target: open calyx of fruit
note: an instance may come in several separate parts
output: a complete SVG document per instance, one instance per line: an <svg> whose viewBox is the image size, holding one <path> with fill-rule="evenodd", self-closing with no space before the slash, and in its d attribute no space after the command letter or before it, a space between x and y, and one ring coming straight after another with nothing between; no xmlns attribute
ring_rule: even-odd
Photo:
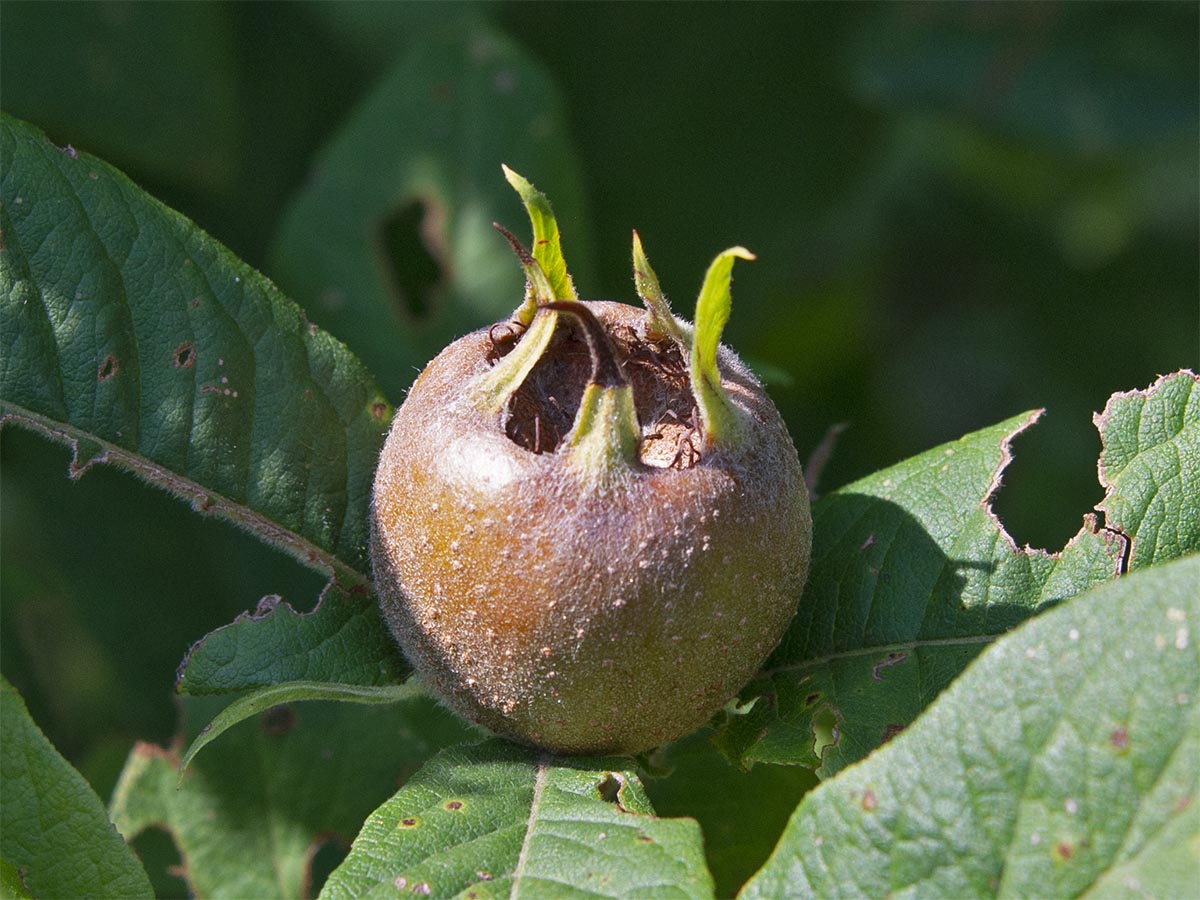
<svg viewBox="0 0 1200 900"><path fill-rule="evenodd" d="M702 725L759 669L796 611L809 562L812 520L797 454L779 414L754 376L719 340L729 314L732 262L754 257L740 246L720 253L707 271L693 326L674 317L634 233L634 284L645 306L579 301L563 257L558 228L545 196L507 167L506 176L525 204L535 232L532 254L506 231L528 279L524 298L510 319L456 340L425 367L396 415L376 475L372 513L373 574L384 615L400 644L430 689L464 717L512 739L560 753L631 753L656 747Z"/></svg>

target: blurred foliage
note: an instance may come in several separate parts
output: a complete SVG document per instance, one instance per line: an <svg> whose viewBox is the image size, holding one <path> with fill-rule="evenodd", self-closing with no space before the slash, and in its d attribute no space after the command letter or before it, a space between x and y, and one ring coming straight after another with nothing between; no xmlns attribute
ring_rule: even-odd
<svg viewBox="0 0 1200 900"><path fill-rule="evenodd" d="M423 115L411 92L431 89L426 81L395 77L436 42L493 33L543 84L558 143L551 172L521 166L519 139L469 125L486 121L488 97L478 93L444 141L455 191L523 234L523 216L501 181L500 162L510 161L560 203L567 252L586 298L634 299L627 247L635 226L677 312L688 316L706 265L720 247L744 243L760 258L738 269L728 342L765 373L804 458L834 422L850 423L823 477L830 488L1030 407L1047 406L1050 415L1021 439L997 508L1020 543L1059 548L1102 494L1093 468L1100 442L1086 421L1114 390L1149 384L1157 374L1197 364L1199 11L1195 4L459 4L40 4L8 0L0 30L0 105L66 143L99 154L304 299L270 262L285 219L332 147L345 154L347 130L375 115ZM1 663L49 738L106 796L124 749L136 738L167 741L175 718L169 698L174 670L190 643L271 593L311 609L322 580L270 549L110 470L67 482L67 452L8 428L2 443ZM379 375L393 399L437 345L481 324L485 303L439 317ZM435 257L410 199L398 194L380 253ZM308 311L377 368L361 329L334 326L315 302ZM402 136L430 123L397 121ZM516 306L517 296L495 298L494 310Z"/></svg>

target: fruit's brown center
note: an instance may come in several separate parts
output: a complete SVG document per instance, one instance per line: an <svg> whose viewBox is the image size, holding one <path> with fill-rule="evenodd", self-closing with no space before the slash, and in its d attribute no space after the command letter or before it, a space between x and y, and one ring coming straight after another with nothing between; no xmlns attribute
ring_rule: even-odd
<svg viewBox="0 0 1200 900"><path fill-rule="evenodd" d="M652 341L639 334L633 326L602 322L616 357L632 387L641 434L638 455L641 462L648 466L688 468L700 462L701 439L698 410L691 391L687 363L677 344L671 339ZM593 370L593 359L580 328L565 322L559 326L547 350L509 400L504 417L506 435L518 445L533 453L554 452L572 429L583 394ZM503 326L492 331L488 356L491 362L506 354L516 343Z"/></svg>

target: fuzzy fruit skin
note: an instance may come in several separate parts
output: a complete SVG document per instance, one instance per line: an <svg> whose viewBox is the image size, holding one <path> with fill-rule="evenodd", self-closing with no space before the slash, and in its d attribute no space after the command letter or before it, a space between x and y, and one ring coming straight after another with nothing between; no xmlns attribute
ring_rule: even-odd
<svg viewBox="0 0 1200 900"><path fill-rule="evenodd" d="M797 454L779 414L755 378L733 354L722 347L719 370L734 402L749 413L749 432L741 451L707 451L699 464L685 470L634 465L614 484L598 490L559 452L535 454L508 439L497 417L482 413L469 397L468 383L487 368L486 328L452 343L423 370L393 421L376 476L372 512L372 550L375 584L386 621L428 687L465 718L516 741L564 754L632 753L656 747L700 727L757 672L796 612L810 557L812 519ZM639 325L644 313L621 303L587 303L607 329Z"/></svg>

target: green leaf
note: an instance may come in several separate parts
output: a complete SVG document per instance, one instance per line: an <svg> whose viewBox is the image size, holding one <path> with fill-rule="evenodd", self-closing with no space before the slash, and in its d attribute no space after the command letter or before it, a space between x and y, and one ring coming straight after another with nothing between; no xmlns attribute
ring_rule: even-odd
<svg viewBox="0 0 1200 900"><path fill-rule="evenodd" d="M265 597L253 614L243 614L230 624L215 630L192 646L180 668L176 689L187 694L227 693L287 682L303 681L368 686L397 685L410 670L380 617L377 601L369 591L350 593L331 583L323 592L318 606L311 613L300 613L277 597Z"/></svg>
<svg viewBox="0 0 1200 900"><path fill-rule="evenodd" d="M521 273L492 222L511 222L517 206L499 168L504 161L531 175L552 195L572 246L572 266L577 278L588 275L581 181L567 135L561 101L547 73L514 43L493 28L480 23L429 33L406 50L319 155L308 180L289 206L270 253L268 271L309 308L315 320L344 338L379 377L389 395L398 398L420 368L454 336L510 315L523 299ZM426 275L414 278L419 263Z"/></svg>
<svg viewBox="0 0 1200 900"><path fill-rule="evenodd" d="M797 766L758 765L746 772L734 766L711 744L711 729L703 729L656 752L652 760L656 767L670 767L668 774L644 778L647 793L659 816L692 816L699 822L704 838L706 860L713 876L718 897L731 897L760 868L775 847L789 819L804 794L819 783L813 771Z"/></svg>
<svg viewBox="0 0 1200 900"><path fill-rule="evenodd" d="M699 829L694 821L656 818L636 775L627 769L628 760L547 760L500 740L452 748L433 759L393 797L368 818L344 863L331 875L321 896L328 899L394 897L407 891L419 896L495 898L502 897L712 897L712 880L704 866Z"/></svg>
<svg viewBox="0 0 1200 900"><path fill-rule="evenodd" d="M16 422L77 448L74 474L101 460L123 467L191 502L198 511L225 516L312 566L333 572L352 585L366 580L369 487L391 409L370 377L345 347L307 322L301 310L192 223L154 201L113 168L84 153L64 153L31 126L6 116L0 123L0 224L5 238L0 263L0 423Z"/></svg>
<svg viewBox="0 0 1200 900"><path fill-rule="evenodd" d="M1197 493L1200 482L1200 377L1187 370L1160 378L1146 390L1113 395L1095 421L1104 441L1099 467L1101 484L1106 488L1105 498L1097 508L1105 514L1105 525L1131 537L1127 566L1131 570L1200 550L1200 498Z"/></svg>
<svg viewBox="0 0 1200 900"><path fill-rule="evenodd" d="M275 707L298 701L340 701L367 704L390 704L411 699L421 694L421 688L417 682L400 685L368 686L312 681L297 681L271 685L257 690L230 703L202 729L183 757L180 767L181 775L200 750L237 723Z"/></svg>
<svg viewBox="0 0 1200 900"><path fill-rule="evenodd" d="M810 572L799 612L760 677L743 692L745 700L758 699L746 714L730 716L718 741L738 763L771 762L816 766L822 778L864 756L908 724L987 643L1041 609L1116 575L1124 541L1088 522L1059 554L1015 546L991 512L989 501L1009 460L1009 441L1037 417L1028 413L946 444L829 494L814 505L814 545Z"/></svg>
<svg viewBox="0 0 1200 900"><path fill-rule="evenodd" d="M731 406L722 384L717 365L717 353L721 336L730 316L732 300L730 290L733 264L736 259L754 260L755 256L743 247L733 247L722 252L714 259L706 273L696 306L691 358L691 386L701 413L707 441L719 443L737 440L739 429L736 410Z"/></svg>
<svg viewBox="0 0 1200 900"><path fill-rule="evenodd" d="M178 753L147 744L135 746L112 798L114 822L130 840L148 828L163 827L175 841L181 855L183 873L194 896L236 898L290 898L313 895L310 867L315 850L329 842L346 847L365 817L432 753L469 735L462 723L427 700L413 700L394 706L370 707L341 703L318 703L277 707L261 715L254 726L234 730L195 761L180 782ZM186 700L188 713L204 712L213 701Z"/></svg>
<svg viewBox="0 0 1200 900"><path fill-rule="evenodd" d="M6 679L0 678L0 782L3 786L3 802L0 806L0 857L4 862L5 891L21 897L16 888L38 897L154 897L144 869L109 821L102 803L81 775L60 756L30 717L21 696Z"/></svg>
<svg viewBox="0 0 1200 900"><path fill-rule="evenodd" d="M818 788L800 805L771 860L741 895L744 899L809 896L1049 896L1188 896L1194 894L1200 867L1200 808L1196 795L1200 758L1200 556L1195 555L1130 575L1086 593L1024 625L989 648L911 728L879 752Z"/></svg>

